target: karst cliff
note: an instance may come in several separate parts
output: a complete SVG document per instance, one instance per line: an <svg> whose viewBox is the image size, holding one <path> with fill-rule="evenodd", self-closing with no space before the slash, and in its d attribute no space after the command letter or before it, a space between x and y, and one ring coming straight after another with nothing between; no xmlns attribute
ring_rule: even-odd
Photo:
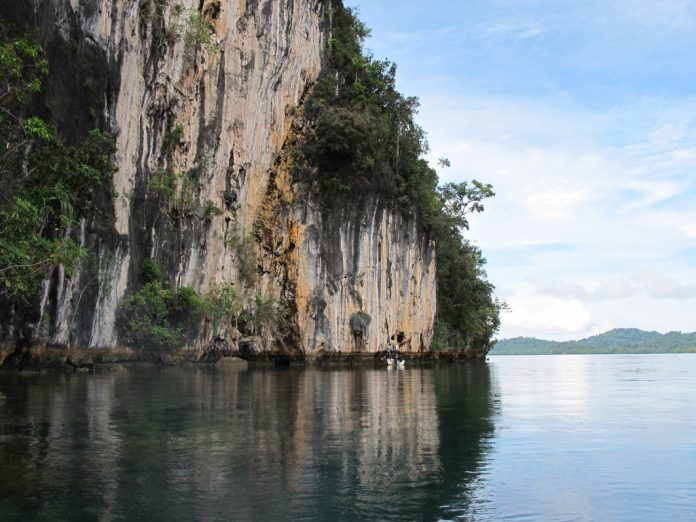
<svg viewBox="0 0 696 522"><path fill-rule="evenodd" d="M167 289L190 288L200 296L224 288L233 288L243 308L262 301L281 303L285 316L282 334L265 328L247 329L237 320L212 320L203 313L181 348L202 353L214 347L258 351L280 348L303 354L323 352L374 352L384 348L389 336L399 333L404 351L426 351L432 341L436 307L436 263L434 242L420 228L415 215L402 212L379 192L318 194L295 177L292 144L302 138L307 126L303 108L322 70L325 49L332 33L331 2L312 0L11 0L0 7L3 19L33 28L51 65L39 105L42 114L67 139L77 139L96 126L115 136L115 170L100 219L83 219L70 232L89 253L70 274L59 266L49 274L31 306L7 307L2 318L2 342L9 346L19 342L95 348L124 345L119 312L144 283L144 266L156 266Z"/></svg>

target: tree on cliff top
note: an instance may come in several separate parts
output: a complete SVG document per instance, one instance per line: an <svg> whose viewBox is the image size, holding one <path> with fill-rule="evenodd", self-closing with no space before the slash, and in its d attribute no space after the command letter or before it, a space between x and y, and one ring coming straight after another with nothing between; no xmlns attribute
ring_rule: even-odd
<svg viewBox="0 0 696 522"><path fill-rule="evenodd" d="M468 228L467 214L484 211L483 200L494 195L491 185L476 181L438 185L438 175L422 156L429 150L424 131L414 121L418 106L417 98L404 96L397 91L395 83L396 67L392 62L378 60L364 51L363 44L370 31L340 0L331 0L329 4L331 23L331 34L322 71L306 108L306 115L310 123L306 139L298 154L298 163L310 167L297 170L301 180L315 184L324 196L333 196L338 191L378 193L407 214L416 214L423 231L435 240L438 269L438 315L439 335L436 345L469 348L486 347L499 326L499 312L504 305L493 298L493 285L487 281L483 267L485 260L478 249L464 240L460 230ZM441 159L440 166L449 166L449 160Z"/></svg>

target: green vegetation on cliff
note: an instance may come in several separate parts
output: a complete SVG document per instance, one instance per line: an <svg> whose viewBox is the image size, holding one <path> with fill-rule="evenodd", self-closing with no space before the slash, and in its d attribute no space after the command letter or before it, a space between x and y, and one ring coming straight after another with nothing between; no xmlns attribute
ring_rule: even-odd
<svg viewBox="0 0 696 522"><path fill-rule="evenodd" d="M78 143L66 144L46 121L32 112L32 102L41 89L43 79L48 73L48 63L40 46L25 38L11 35L5 27L0 26L0 187L0 298L4 302L23 301L36 294L43 280L60 264L69 274L87 253L77 240L77 224L81 218L100 216L98 197L110 200L111 180L114 170L111 157L114 151L113 138L108 134L94 130Z"/></svg>
<svg viewBox="0 0 696 522"><path fill-rule="evenodd" d="M468 227L467 214L483 211L483 200L494 195L491 186L476 181L439 186L436 171L422 158L428 149L423 130L414 122L418 99L401 95L395 88L396 65L375 59L363 51L363 43L369 31L339 0L329 1L332 35L326 52L325 67L306 106L307 138L297 149L296 178L328 198L338 192L375 194L392 208L417 218L425 240L434 239L437 248L439 308L434 348L457 347L485 350L499 323L500 304L492 298L493 286L486 280L482 253L463 238L462 231ZM55 288L68 279L80 263L96 257L95 243L117 234L109 221L113 216L114 137L93 127L107 128L108 123L98 116L102 85L95 76L105 68L101 58L80 71L78 84L86 88L85 117L73 125L70 118L74 89L55 90L73 70L57 55L57 67L52 68L46 96L41 91L50 69L43 49L26 36L0 28L0 187L0 305L3 312L18 311L16 324L39 322L39 291L49 278L60 284L43 286L47 303L56 303ZM166 276L145 273L155 267L143 265L143 274L130 270L127 296L119 301L119 332L124 342L170 348L180 345L191 331L217 317L225 307L242 334L255 335L277 329L288 313L281 300L252 291L258 276L258 262L249 231L229 227L223 239L237 263L246 290L244 307L235 293L197 295L190 287L177 288ZM196 211L205 218L222 214L213 201L199 202L194 187L208 163L203 161L186 173L167 162L181 144L184 128L169 121L163 139L164 158L151 172L144 173L144 212L169 217L159 221L181 234L183 221ZM211 29L196 16L181 11L181 35L189 44L206 45ZM99 294L91 287L100 276L80 271L80 297L86 309ZM160 16L162 1L140 1L140 12L150 21ZM140 216L142 230L149 228L148 216ZM134 250L133 263L143 260ZM50 305L43 317L50 323Z"/></svg>
<svg viewBox="0 0 696 522"><path fill-rule="evenodd" d="M493 285L487 281L484 269L485 260L479 250L463 238L461 231L468 228L467 214L484 210L483 200L494 195L491 186L476 181L438 185L438 175L422 156L429 151L424 132L414 121L418 105L416 97L405 97L395 89L396 66L391 62L378 60L363 50L363 43L370 31L340 0L331 0L330 5L331 37L325 58L325 64L305 111L311 128L304 143L297 152L297 177L302 181L316 186L322 196L329 198L338 191L378 193L406 214L416 215L424 233L435 239L438 274L438 315L434 348L457 347L485 351L499 324L499 312L504 305L493 298Z"/></svg>
<svg viewBox="0 0 696 522"><path fill-rule="evenodd" d="M542 355L565 354L636 354L659 353L696 353L696 333L671 332L663 334L635 329L614 329L602 334L579 340L560 342L521 337L498 341L491 354L502 355Z"/></svg>
<svg viewBox="0 0 696 522"><path fill-rule="evenodd" d="M222 325L233 325L248 335L269 334L280 339L279 331L285 324L287 311L283 303L271 296L257 292L249 299L243 299L231 285L215 284L203 296L190 287L184 286L174 290L170 288L159 265L149 258L143 262L140 273L142 284L136 292L125 300L118 309L118 327L122 342L127 345L146 347L154 351L176 350L195 338L195 334L203 321L210 322L215 330Z"/></svg>

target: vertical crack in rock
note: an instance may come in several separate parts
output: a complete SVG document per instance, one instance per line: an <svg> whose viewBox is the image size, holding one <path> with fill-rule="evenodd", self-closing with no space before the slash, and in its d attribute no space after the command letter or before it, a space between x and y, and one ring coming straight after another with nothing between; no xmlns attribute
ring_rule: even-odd
<svg viewBox="0 0 696 522"><path fill-rule="evenodd" d="M117 136L116 173L113 180L114 201L101 202L110 219L81 223L80 242L92 254L71 277L59 270L46 282L39 312L51 320L37 320L37 342L105 348L118 345L117 313L120 305L144 283L141 268L145 260L154 259L163 269L165 281L174 288L186 284L202 295L217 283L232 285L248 299L256 292L277 296L288 307L289 321L281 342L291 349L306 353L318 350L375 351L396 331L405 332L405 350L418 350L430 344L436 304L434 247L419 235L416 220L402 216L374 194L337 196L329 208L293 184L290 141L302 139L302 107L320 70L323 50L329 38L326 5L322 0L181 0L177 9L171 1L93 0L28 0L16 9L0 8L0 14L37 27L49 55L52 71L46 87L43 113L70 139L77 139L95 126L111 130ZM238 261L225 240L231 229L254 235L259 243L259 282L249 289L241 278ZM213 26L209 42L196 41L187 34L187 19L200 15ZM203 324L189 348L203 350L221 333ZM17 318L6 318L1 330L6 343L18 332ZM171 192L156 190L165 175L174 182Z"/></svg>

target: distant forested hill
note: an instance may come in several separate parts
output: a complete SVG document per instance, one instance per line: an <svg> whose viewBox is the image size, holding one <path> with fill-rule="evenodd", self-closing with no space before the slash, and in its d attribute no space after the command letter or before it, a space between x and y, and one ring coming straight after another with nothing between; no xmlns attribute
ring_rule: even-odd
<svg viewBox="0 0 696 522"><path fill-rule="evenodd" d="M581 340L560 342L543 340L525 337L520 337L498 341L491 352L492 355L582 354L601 354L682 353L696 353L696 333L671 332L664 334L656 332L649 332L638 329L614 329L607 332Z"/></svg>

